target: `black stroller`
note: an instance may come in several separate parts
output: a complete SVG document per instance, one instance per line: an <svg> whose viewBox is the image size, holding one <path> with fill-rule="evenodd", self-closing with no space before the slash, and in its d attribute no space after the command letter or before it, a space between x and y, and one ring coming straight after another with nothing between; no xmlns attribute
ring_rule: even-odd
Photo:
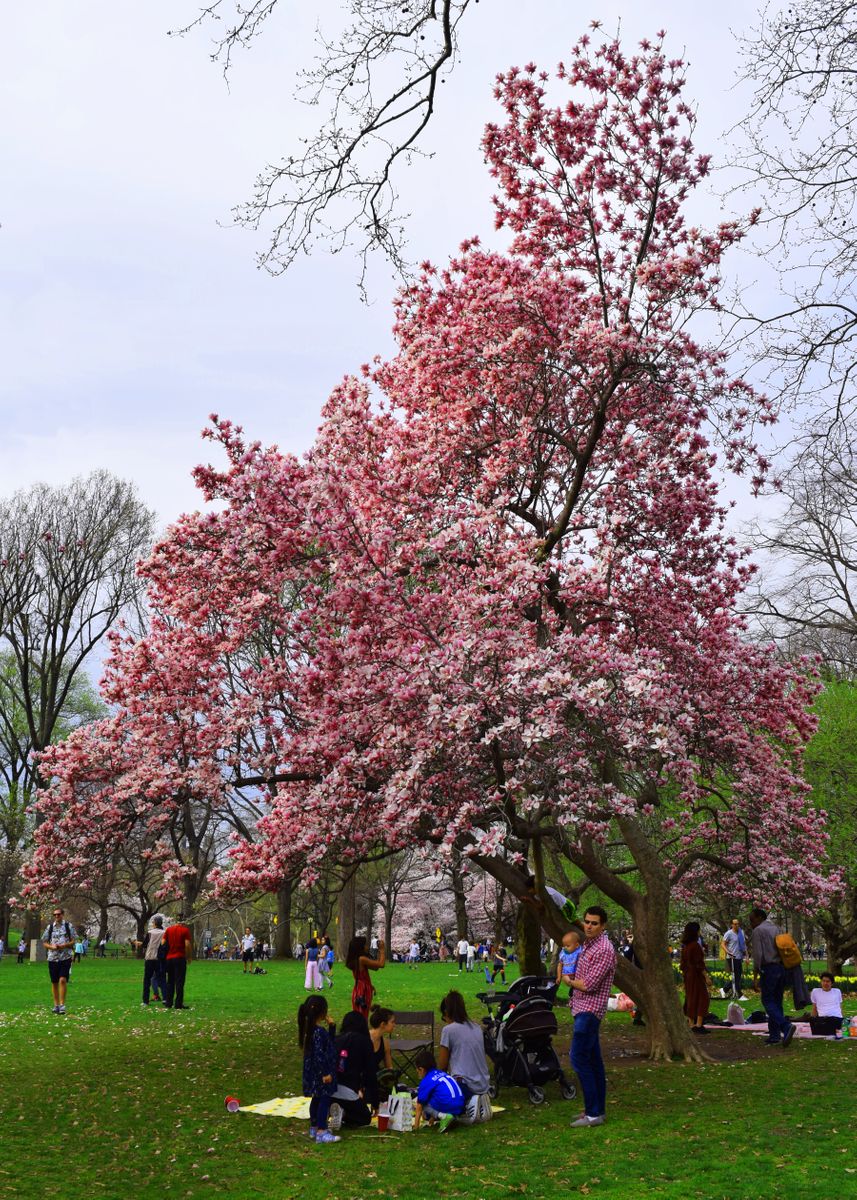
<svg viewBox="0 0 857 1200"><path fill-rule="evenodd" d="M576 1087L566 1079L551 1039L557 1033L558 1025L552 1009L552 1001L534 989L520 1000L510 995L505 996L497 1017L485 1019L485 1049L494 1066L494 1078L488 1094L495 1098L503 1084L526 1087L531 1103L538 1105L544 1102L546 1096L543 1084L555 1080L559 1081L562 1098L570 1100L576 1096Z"/></svg>

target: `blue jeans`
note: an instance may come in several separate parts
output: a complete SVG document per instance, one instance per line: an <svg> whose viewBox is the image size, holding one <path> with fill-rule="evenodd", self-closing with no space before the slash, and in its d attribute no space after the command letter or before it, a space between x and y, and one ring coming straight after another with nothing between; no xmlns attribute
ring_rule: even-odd
<svg viewBox="0 0 857 1200"><path fill-rule="evenodd" d="M570 1054L571 1065L578 1077L584 1097L586 1115L591 1117L604 1116L606 1108L606 1079L599 1039L600 1027L600 1019L590 1012L581 1012L574 1016L574 1031Z"/></svg>
<svg viewBox="0 0 857 1200"><path fill-rule="evenodd" d="M770 1040L780 1040L792 1024L785 1018L783 1007L783 999L786 980L786 971L781 963L762 964L760 975L760 990L762 1004L768 1016L768 1030Z"/></svg>
<svg viewBox="0 0 857 1200"><path fill-rule="evenodd" d="M323 1130L327 1130L330 1106L333 1098L331 1094L326 1093L318 1095L313 1095L310 1101L310 1123L311 1127Z"/></svg>

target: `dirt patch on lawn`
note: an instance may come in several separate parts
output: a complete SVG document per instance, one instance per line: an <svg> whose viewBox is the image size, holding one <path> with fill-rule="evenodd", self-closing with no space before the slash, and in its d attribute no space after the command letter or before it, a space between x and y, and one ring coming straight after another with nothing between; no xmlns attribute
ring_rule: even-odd
<svg viewBox="0 0 857 1200"><path fill-rule="evenodd" d="M732 1032L729 1028L713 1027L709 1034L698 1036L703 1048L713 1062L727 1063L749 1061L767 1057L783 1051L764 1045L764 1039L747 1032ZM628 1027L618 1030L614 1027L604 1030L601 1039L603 1058L612 1067L632 1067L651 1064L648 1059L648 1041L645 1028L635 1027L629 1023ZM556 1041L556 1047L561 1056L567 1057L569 1046Z"/></svg>

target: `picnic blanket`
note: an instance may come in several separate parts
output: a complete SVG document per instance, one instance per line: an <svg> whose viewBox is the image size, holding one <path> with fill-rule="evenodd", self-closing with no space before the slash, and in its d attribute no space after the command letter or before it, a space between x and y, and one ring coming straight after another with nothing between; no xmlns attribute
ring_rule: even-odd
<svg viewBox="0 0 857 1200"><path fill-rule="evenodd" d="M799 1038L811 1038L816 1037L820 1040L833 1040L832 1035L813 1035L808 1022L794 1022L796 1029L795 1036ZM767 1023L751 1025L731 1025L731 1031L748 1032L760 1036L768 1037L768 1030ZM850 1038L846 1031L842 1041L857 1045L857 1038ZM707 1028L714 1030L722 1027L712 1026Z"/></svg>
<svg viewBox="0 0 857 1200"><path fill-rule="evenodd" d="M309 1120L309 1112L310 1098L301 1096L289 1096L273 1099L253 1105L241 1105L238 1111L252 1113L263 1116L276 1116L301 1120ZM492 1104L492 1114L503 1112L502 1108ZM373 1125L378 1120L373 1116Z"/></svg>
<svg viewBox="0 0 857 1200"><path fill-rule="evenodd" d="M310 1098L302 1096L288 1096L274 1099L252 1105L240 1106L239 1111L244 1112L249 1112L264 1116L275 1116L303 1120L309 1120L309 1114Z"/></svg>

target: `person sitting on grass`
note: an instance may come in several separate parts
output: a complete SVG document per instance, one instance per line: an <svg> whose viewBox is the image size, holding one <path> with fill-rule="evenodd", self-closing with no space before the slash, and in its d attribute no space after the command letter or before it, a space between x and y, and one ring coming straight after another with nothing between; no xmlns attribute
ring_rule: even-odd
<svg viewBox="0 0 857 1200"><path fill-rule="evenodd" d="M437 1123L440 1133L446 1132L453 1120L464 1112L465 1104L464 1095L457 1081L451 1076L437 1069L437 1064L433 1054L427 1050L423 1050L416 1057L414 1061L420 1081L417 1093L414 1118L414 1132L420 1128L423 1115L428 1123Z"/></svg>
<svg viewBox="0 0 857 1200"><path fill-rule="evenodd" d="M465 1100L465 1109L460 1119L462 1123L473 1124L485 1118L484 1113L490 1111L490 1102L487 1098L490 1082L489 1068L485 1053L483 1027L468 1018L463 997L457 990L450 990L441 1002L440 1008L443 1024L437 1061L441 1071L450 1073L461 1087ZM485 1105L478 1104L480 1097L485 1097Z"/></svg>
<svg viewBox="0 0 857 1200"><path fill-rule="evenodd" d="M832 1018L839 1023L834 1035L837 1039L842 1036L841 1031L843 1022L842 1001L842 993L840 989L834 987L835 979L832 973L825 971L819 977L821 986L812 990L811 995L813 1017L827 1017Z"/></svg>
<svg viewBox="0 0 857 1200"><path fill-rule="evenodd" d="M310 1097L310 1139L322 1144L337 1142L341 1139L328 1130L328 1119L332 1097L335 1088L336 1054L334 1041L335 1027L328 1014L327 1000L319 995L311 995L298 1009L298 1040L303 1052L303 1094Z"/></svg>
<svg viewBox="0 0 857 1200"><path fill-rule="evenodd" d="M373 1005L369 1015L369 1032L374 1054L379 1083L383 1092L388 1093L395 1082L396 1077L393 1066L392 1051L390 1039L396 1023L395 1013L391 1009L377 1005Z"/></svg>
<svg viewBox="0 0 857 1200"><path fill-rule="evenodd" d="M343 1124L354 1127L369 1126L373 1109L377 1111L379 1099L376 1059L366 1018L361 1014L352 1010L343 1017L340 1031L335 1041L336 1057L335 1091L330 1111L330 1128L335 1131Z"/></svg>
<svg viewBox="0 0 857 1200"><path fill-rule="evenodd" d="M575 974L582 944L582 936L580 931L576 929L571 929L564 934L562 940L562 947L559 954L557 964L557 986L564 984L570 987L571 981Z"/></svg>

